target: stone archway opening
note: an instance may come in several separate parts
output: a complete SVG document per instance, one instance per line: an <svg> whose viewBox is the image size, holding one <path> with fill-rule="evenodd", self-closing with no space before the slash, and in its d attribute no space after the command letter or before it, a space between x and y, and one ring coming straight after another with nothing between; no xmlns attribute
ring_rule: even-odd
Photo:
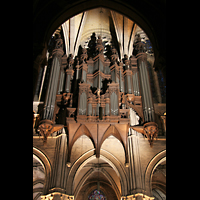
<svg viewBox="0 0 200 200"><path fill-rule="evenodd" d="M152 193L155 198L155 200L165 200L166 198L166 160L162 162L157 166L156 167L153 172L152 177L151 184L152 182Z"/></svg>
<svg viewBox="0 0 200 200"><path fill-rule="evenodd" d="M100 156L100 158L93 157L93 159L89 159L89 162L85 163L84 165L79 167L78 172L75 176L73 183L74 185L74 189L75 199L88 199L90 194L95 190L101 190L105 195L106 199L119 199L120 197L121 189L120 178L115 171L111 165L105 160L103 156Z"/></svg>
<svg viewBox="0 0 200 200"><path fill-rule="evenodd" d="M42 162L37 156L33 154L33 199L35 200L39 200L42 198L40 197L43 193L45 180L45 168Z"/></svg>

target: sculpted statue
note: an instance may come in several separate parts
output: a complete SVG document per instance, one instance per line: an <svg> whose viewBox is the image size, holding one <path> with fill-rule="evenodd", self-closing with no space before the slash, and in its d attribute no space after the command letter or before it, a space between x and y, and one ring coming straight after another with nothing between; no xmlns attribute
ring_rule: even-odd
<svg viewBox="0 0 200 200"><path fill-rule="evenodd" d="M69 69L73 69L74 59L73 60L73 55L71 53L69 56L69 66L68 64L69 68Z"/></svg>
<svg viewBox="0 0 200 200"><path fill-rule="evenodd" d="M99 53L103 53L104 48L102 42L101 36L98 36L96 47L96 51Z"/></svg>
<svg viewBox="0 0 200 200"><path fill-rule="evenodd" d="M128 61L128 57L125 53L124 57L124 61L125 65L127 68L128 69L129 69L130 61L129 59Z"/></svg>
<svg viewBox="0 0 200 200"><path fill-rule="evenodd" d="M137 41L134 45L134 47L137 53L142 53L146 51L146 49L145 44L141 42L141 38L139 34L138 35Z"/></svg>
<svg viewBox="0 0 200 200"><path fill-rule="evenodd" d="M117 50L114 48L112 48L111 62L114 63L116 63L118 58Z"/></svg>
<svg viewBox="0 0 200 200"><path fill-rule="evenodd" d="M62 41L61 36L62 35L58 34L58 38L54 41L56 41L55 49L63 49L63 39Z"/></svg>
<svg viewBox="0 0 200 200"><path fill-rule="evenodd" d="M84 63L86 63L86 61L88 57L87 53L87 49L85 48L82 49L82 55L81 53L80 60Z"/></svg>

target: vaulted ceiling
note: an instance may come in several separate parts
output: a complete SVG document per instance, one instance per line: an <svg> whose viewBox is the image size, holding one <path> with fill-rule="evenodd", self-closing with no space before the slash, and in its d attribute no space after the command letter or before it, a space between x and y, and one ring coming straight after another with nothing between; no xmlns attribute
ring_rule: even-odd
<svg viewBox="0 0 200 200"><path fill-rule="evenodd" d="M55 34L59 33L62 29L63 31L67 57L70 53L71 55L76 56L78 52L79 46L80 45L87 48L87 46L92 34L95 33L96 37L101 36L103 40L103 44L106 45L116 46L114 47L117 48L120 58L123 58L125 54L131 57L133 50L133 45L136 35L140 34L143 42L145 43L149 42L149 39L145 32L133 21L117 12L104 8L100 7L98 8L92 9L79 14L71 18L62 24L54 33Z"/></svg>
<svg viewBox="0 0 200 200"><path fill-rule="evenodd" d="M60 26L67 20L79 14L87 12L92 9L97 8L106 8L117 12L125 16L130 19L141 27L145 31L149 38L152 44L154 52L155 58L155 63L154 65L156 70L161 70L163 74L165 80L166 72L166 0L142 0L138 1L122 0L67 0L34 0L33 3L33 61L33 93L34 93L37 81L38 75L38 71L36 63L39 61L44 64L46 61L46 55L48 43L52 35L56 29Z"/></svg>

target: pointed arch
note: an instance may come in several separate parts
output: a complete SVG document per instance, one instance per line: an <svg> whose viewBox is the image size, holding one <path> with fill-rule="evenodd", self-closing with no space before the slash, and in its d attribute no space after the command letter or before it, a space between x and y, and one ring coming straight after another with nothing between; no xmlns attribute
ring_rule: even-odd
<svg viewBox="0 0 200 200"><path fill-rule="evenodd" d="M126 155L127 151L126 150L126 144L122 137L121 136L120 132L118 130L114 125L110 125L104 133L102 137L99 141L98 144L96 151L97 157L101 156L100 155L100 150L103 143L108 137L112 135L120 141L124 149Z"/></svg>
<svg viewBox="0 0 200 200"><path fill-rule="evenodd" d="M52 167L50 161L46 155L40 150L34 147L33 148L33 155L34 155L42 162L45 169L45 179L43 192L44 194L47 193L49 187L51 175Z"/></svg>
<svg viewBox="0 0 200 200"><path fill-rule="evenodd" d="M75 133L72 139L71 140L70 142L69 140L68 151L68 162L70 162L71 158L70 160L71 156L71 151L74 144L77 140L79 138L83 135L89 136L87 137L91 140L94 147L95 148L96 148L96 144L93 138L91 133L88 129L83 123L82 126L81 124Z"/></svg>
<svg viewBox="0 0 200 200"><path fill-rule="evenodd" d="M100 149L101 147L101 146L106 139L110 136L113 135L115 137L122 143L123 147L124 147L123 141L121 136L119 132L115 126L114 125L110 125L106 131L105 132L99 144Z"/></svg>
<svg viewBox="0 0 200 200"><path fill-rule="evenodd" d="M152 187L151 180L154 169L162 162L166 160L166 149L162 151L155 155L150 161L146 168L145 173L145 189L148 196L152 196Z"/></svg>
<svg viewBox="0 0 200 200"><path fill-rule="evenodd" d="M72 145L73 147L73 145L77 139L83 135L84 135L88 136L91 140L94 146L95 149L96 145L94 141L91 133L88 129L83 123L78 129L74 135L74 136L71 143Z"/></svg>
<svg viewBox="0 0 200 200"><path fill-rule="evenodd" d="M86 179L86 177L89 177L90 173L94 172L92 171L94 170L89 170L84 176L82 182L76 187L78 188L74 188L74 179L75 177L87 163L94 159L95 159L94 150L90 150L82 155L72 166L70 170L67 178L65 183L66 193L72 195L74 195L74 192L78 193L78 191L84 183ZM123 165L120 163L116 157L108 152L104 150L103 150L102 154L100 158L102 159L110 165L119 177L120 178L121 190L122 195L128 194L127 193L127 184L128 178L126 172ZM111 185L112 185L112 181L110 180L111 181ZM118 193L117 191L116 195Z"/></svg>

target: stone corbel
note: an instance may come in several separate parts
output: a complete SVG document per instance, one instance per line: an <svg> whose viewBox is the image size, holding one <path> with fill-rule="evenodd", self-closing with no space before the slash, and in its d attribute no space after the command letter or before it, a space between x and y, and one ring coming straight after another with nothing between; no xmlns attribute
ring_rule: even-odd
<svg viewBox="0 0 200 200"><path fill-rule="evenodd" d="M48 136L55 132L56 132L60 130L64 127L64 125L54 124L53 123L51 120L41 120L40 122L37 131L38 129L39 134L43 136L43 143L44 145L48 142L47 141Z"/></svg>
<svg viewBox="0 0 200 200"><path fill-rule="evenodd" d="M141 133L147 137L150 144L150 147L153 147L153 143L155 138L157 138L158 129L158 125L154 122L148 122L146 123L142 126L137 126L139 125L133 126L131 126L129 127L136 131L140 133Z"/></svg>

